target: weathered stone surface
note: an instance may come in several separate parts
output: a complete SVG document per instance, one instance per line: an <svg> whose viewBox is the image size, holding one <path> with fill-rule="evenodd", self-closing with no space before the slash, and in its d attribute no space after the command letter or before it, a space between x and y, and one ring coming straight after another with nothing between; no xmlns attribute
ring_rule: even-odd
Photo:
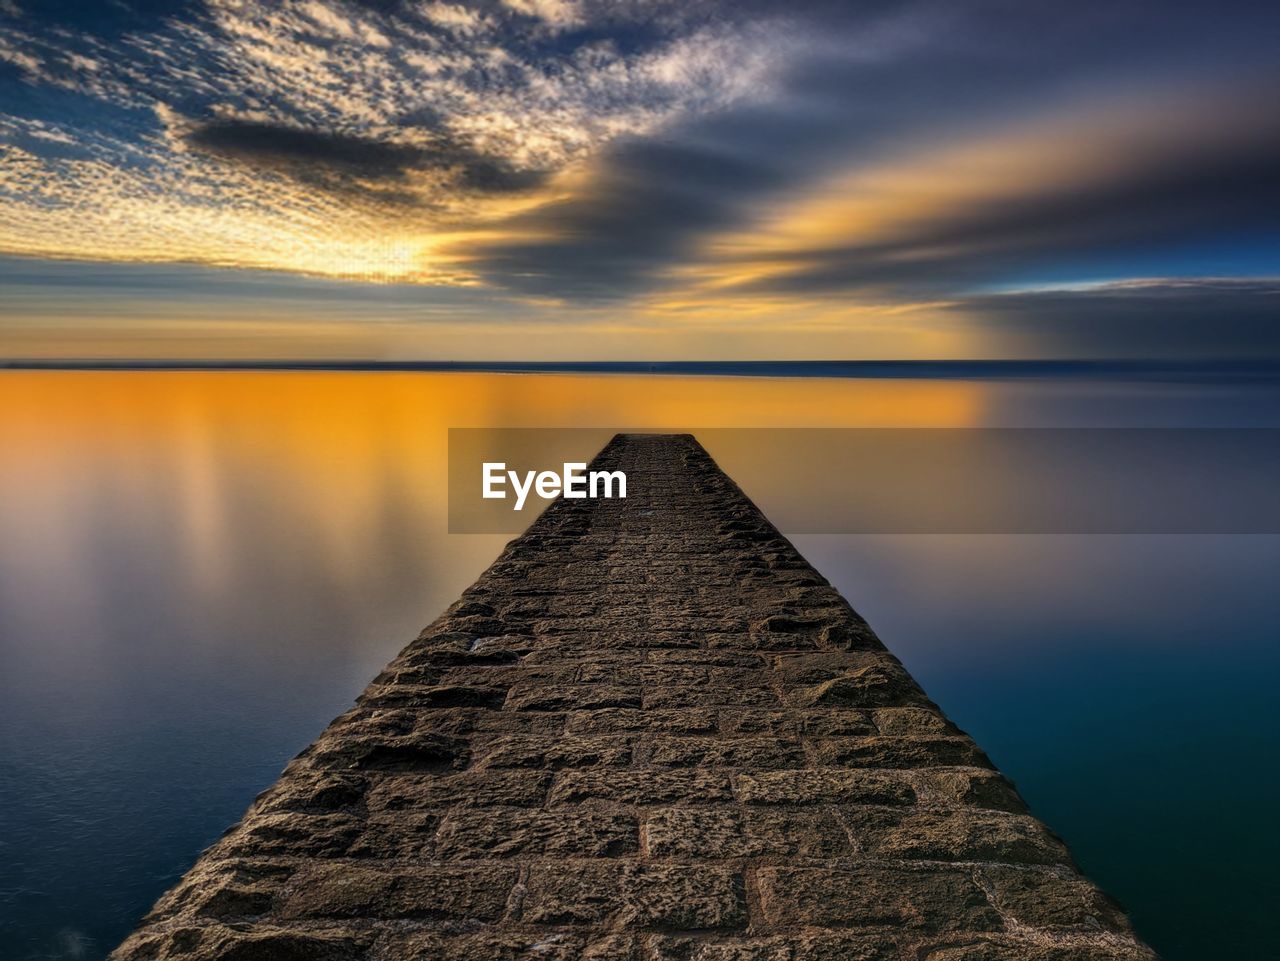
<svg viewBox="0 0 1280 961"><path fill-rule="evenodd" d="M596 771L569 772L558 776L550 792L549 801L552 805L604 800L635 805L684 803L724 803L732 799L729 776L721 772L706 770L627 770L606 772Z"/></svg>
<svg viewBox="0 0 1280 961"><path fill-rule="evenodd" d="M410 961L542 961L646 961L639 938L627 935L604 935L590 936L577 932L555 931L516 933L493 932L474 934L416 934L388 939L380 948L378 957Z"/></svg>
<svg viewBox="0 0 1280 961"><path fill-rule="evenodd" d="M901 668L887 662L857 668L839 676L810 685L793 689L787 697L792 703L804 707L872 707L903 703L924 699L912 680Z"/></svg>
<svg viewBox="0 0 1280 961"><path fill-rule="evenodd" d="M922 773L916 778L928 796L948 805L955 803L1022 813L1026 809L1011 783L997 772L987 770L959 769L952 770L934 769Z"/></svg>
<svg viewBox="0 0 1280 961"><path fill-rule="evenodd" d="M207 925L169 928L163 932L139 932L122 945L114 956L159 961L184 961L191 958L215 958L221 961L350 961L364 956L370 939L366 936L342 932L311 932L263 924L251 930L235 929L220 925Z"/></svg>
<svg viewBox="0 0 1280 961"><path fill-rule="evenodd" d="M843 824L833 812L820 810L810 811L746 810L684 807L659 810L650 814L644 824L647 852L654 858L670 858L695 862L727 858L798 856L806 858L823 858L852 853L852 846Z"/></svg>
<svg viewBox="0 0 1280 961"><path fill-rule="evenodd" d="M714 710L704 709L673 710L609 709L594 711L578 711L570 715L565 729L572 734L592 734L625 732L699 734L714 733L717 729L717 715Z"/></svg>
<svg viewBox="0 0 1280 961"><path fill-rule="evenodd" d="M379 676L157 905L113 956L118 961L1090 961L1152 961L1116 906L1076 872L1060 842L1030 816L1014 788L933 704L842 598L811 569L689 437L615 439L597 463L629 474L627 500L557 502Z"/></svg>
<svg viewBox="0 0 1280 961"><path fill-rule="evenodd" d="M904 707L900 708L883 708L871 712L874 725L880 734L894 736L956 733L946 718L936 711L918 707ZM841 733L832 730L832 734Z"/></svg>
<svg viewBox="0 0 1280 961"><path fill-rule="evenodd" d="M1046 943L1033 937L1003 937L946 944L919 955L924 961L1155 961L1156 955L1143 945L1132 943L1117 943L1111 939L1081 939L1059 944Z"/></svg>
<svg viewBox="0 0 1280 961"><path fill-rule="evenodd" d="M738 796L747 804L912 804L917 797L910 783L900 775L880 772L825 769L767 772L740 775L737 781Z"/></svg>
<svg viewBox="0 0 1280 961"><path fill-rule="evenodd" d="M649 760L654 765L688 767L730 767L760 770L803 767L807 762L807 757L800 742L773 738L679 738L661 737L654 739L649 748Z"/></svg>
<svg viewBox="0 0 1280 961"><path fill-rule="evenodd" d="M814 753L817 760L835 766L879 768L910 768L960 765L989 766L989 761L968 737L919 736L883 737L831 738L816 745Z"/></svg>
<svg viewBox="0 0 1280 961"><path fill-rule="evenodd" d="M810 711L801 713L798 718L802 732L809 737L855 736L870 736L883 732L866 712L844 709Z"/></svg>
<svg viewBox="0 0 1280 961"><path fill-rule="evenodd" d="M506 690L498 687L469 686L457 684L446 685L418 686L403 681L414 679L397 675L390 684L382 685L370 692L365 701L388 705L396 701L420 709L470 707L495 708L501 706L507 695Z"/></svg>
<svg viewBox="0 0 1280 961"><path fill-rule="evenodd" d="M606 857L632 853L638 848L638 825L634 815L591 810L583 811L568 809L543 811L515 808L511 809L472 809L455 811L445 818L438 830L436 856L446 859L458 859L513 856L523 854Z"/></svg>
<svg viewBox="0 0 1280 961"><path fill-rule="evenodd" d="M1128 933L1129 927L1119 906L1087 882L1055 872L1031 868L993 866L983 869L982 876L994 889L994 904L1022 925L1049 930L1089 932L1101 930Z"/></svg>
<svg viewBox="0 0 1280 961"><path fill-rule="evenodd" d="M552 780L551 772L472 769L462 773L445 776L404 776L383 778L367 794L367 806L370 811L399 811L439 807L536 806L544 802Z"/></svg>
<svg viewBox="0 0 1280 961"><path fill-rule="evenodd" d="M477 765L482 768L522 768L549 769L629 765L632 759L633 739L620 737L532 736L517 735L498 739L486 745L479 753Z"/></svg>
<svg viewBox="0 0 1280 961"><path fill-rule="evenodd" d="M623 922L643 928L686 930L734 928L744 927L748 919L744 881L741 875L731 871L709 867L681 865L637 865L628 868L623 881Z"/></svg>
<svg viewBox="0 0 1280 961"><path fill-rule="evenodd" d="M239 828L219 842L219 851L227 856L248 856L335 857L345 855L366 827L364 819L342 813L313 815L287 812L275 814L266 814Z"/></svg>
<svg viewBox="0 0 1280 961"><path fill-rule="evenodd" d="M507 867L434 865L409 868L379 868L349 864L328 864L306 869L292 878L292 892L279 907L281 919L325 918L372 919L415 918L497 921L503 915L508 895L516 880L516 869Z"/></svg>
<svg viewBox="0 0 1280 961"><path fill-rule="evenodd" d="M769 923L781 926L848 926L904 928L924 928L937 931L977 931L998 930L1003 926L999 914L991 907L982 889L967 871L948 868L906 869L889 866L863 864L842 868L763 868L758 872L762 913Z"/></svg>
<svg viewBox="0 0 1280 961"><path fill-rule="evenodd" d="M590 924L619 923L643 930L653 928L687 930L730 928L745 926L747 914L743 877L730 870L708 866L646 864L616 861L538 865L531 870L522 904L524 921L552 924Z"/></svg>
<svg viewBox="0 0 1280 961"><path fill-rule="evenodd" d="M896 809L850 809L845 813L852 831L865 851L877 858L900 860L978 861L1017 864L1061 864L1070 861L1065 848L1038 822L1027 816L995 811L977 810L948 811L931 809L900 808Z"/></svg>
<svg viewBox="0 0 1280 961"><path fill-rule="evenodd" d="M576 864L570 862L533 866L521 894L521 919L526 923L556 925L586 924L601 925L620 911L622 864Z"/></svg>
<svg viewBox="0 0 1280 961"><path fill-rule="evenodd" d="M858 933L828 932L819 934L797 932L792 934L747 938L719 938L711 940L682 937L663 937L652 941L653 958L657 961L894 961L905 956L896 940L881 935Z"/></svg>
<svg viewBox="0 0 1280 961"><path fill-rule="evenodd" d="M643 703L640 689L607 685L548 684L514 689L507 695L506 708L513 710L540 711L626 707L637 708Z"/></svg>

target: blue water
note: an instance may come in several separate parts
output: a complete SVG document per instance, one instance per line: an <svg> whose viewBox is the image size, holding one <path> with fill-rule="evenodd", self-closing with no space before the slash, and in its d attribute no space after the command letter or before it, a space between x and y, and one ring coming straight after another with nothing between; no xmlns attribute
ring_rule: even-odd
<svg viewBox="0 0 1280 961"><path fill-rule="evenodd" d="M1124 903L1140 933L1168 959L1271 959L1277 932L1274 868L1280 844L1270 826L1280 785L1275 759L1280 736L1275 693L1280 674L1280 609L1272 603L1280 561L1280 536L1099 536L915 538L921 543L857 544L853 538L797 538L798 546L845 591L931 695L1014 780L1035 813L1065 838L1085 873Z"/></svg>
<svg viewBox="0 0 1280 961"><path fill-rule="evenodd" d="M956 409L978 424L1280 425L1280 391L1268 384L974 382L938 395L933 384L899 384L891 396L855 381L657 378L474 374L359 374L131 373L1 374L0 591L0 959L103 958L148 907L419 628L453 599L498 552L504 537L446 534L442 481L445 426L483 423L656 425L679 412L682 425L747 426L773 412L773 426L865 424L909 407L946 424ZM938 702L1016 782L1036 813L1066 839L1086 872L1128 907L1142 935L1170 961L1274 958L1276 835L1269 828L1276 790L1280 537L1256 535L802 536L796 545L849 597ZM775 517L787 509L764 477L734 476Z"/></svg>

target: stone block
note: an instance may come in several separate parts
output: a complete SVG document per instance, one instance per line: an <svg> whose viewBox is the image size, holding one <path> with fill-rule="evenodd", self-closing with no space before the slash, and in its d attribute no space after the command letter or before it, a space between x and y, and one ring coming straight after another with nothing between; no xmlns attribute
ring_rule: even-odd
<svg viewBox="0 0 1280 961"><path fill-rule="evenodd" d="M808 804L913 804L916 799L915 791L903 776L891 773L830 768L741 774L734 778L738 796L745 804L781 804L785 805Z"/></svg>
<svg viewBox="0 0 1280 961"><path fill-rule="evenodd" d="M373 816L368 819L361 834L351 845L345 855L350 858L393 859L424 860L433 854L435 838L442 816L435 812L407 811Z"/></svg>
<svg viewBox="0 0 1280 961"><path fill-rule="evenodd" d="M433 733L413 733L399 736L342 737L328 736L318 743L313 758L315 763L332 771L442 771L459 768L466 764L470 749L464 739Z"/></svg>
<svg viewBox="0 0 1280 961"><path fill-rule="evenodd" d="M522 899L521 920L526 923L552 925L602 924L621 910L622 862L564 862L534 864L530 869Z"/></svg>
<svg viewBox="0 0 1280 961"><path fill-rule="evenodd" d="M766 687L740 688L726 687L689 687L645 689L643 703L646 710L680 709L714 707L775 707L778 702L776 695Z"/></svg>
<svg viewBox="0 0 1280 961"><path fill-rule="evenodd" d="M866 711L844 708L823 710L809 710L795 713L805 736L814 738L874 736L880 732Z"/></svg>
<svg viewBox="0 0 1280 961"><path fill-rule="evenodd" d="M895 736L957 734L955 728L937 711L923 707L878 708L872 712L875 726L880 734Z"/></svg>
<svg viewBox="0 0 1280 961"><path fill-rule="evenodd" d="M650 864L629 866L624 873L621 886L622 905L621 922L634 927L684 930L739 928L746 925L748 916L744 882L741 875L733 871L704 866Z"/></svg>
<svg viewBox="0 0 1280 961"><path fill-rule="evenodd" d="M304 931L269 925L260 925L248 930L215 925L195 927L182 927L154 935L141 932L128 939L111 957L113 961L185 961L192 958L206 958L221 961L359 961L365 957L371 940L366 934L346 931Z"/></svg>
<svg viewBox="0 0 1280 961"><path fill-rule="evenodd" d="M868 666L820 683L790 691L787 698L799 707L850 707L859 708L898 705L924 700L923 695L906 672L895 666Z"/></svg>
<svg viewBox="0 0 1280 961"><path fill-rule="evenodd" d="M460 684L455 683L424 688L410 694L414 708L429 709L472 707L495 709L501 707L507 695L507 690L503 687Z"/></svg>
<svg viewBox="0 0 1280 961"><path fill-rule="evenodd" d="M307 867L295 877L279 913L282 919L403 919L481 921L496 921L503 916L508 896L517 879L516 867L439 865L414 868L369 868L347 864Z"/></svg>
<svg viewBox="0 0 1280 961"><path fill-rule="evenodd" d="M571 862L560 866L534 865L530 871L523 902L523 922L539 924L600 924L611 918L636 929L657 928L691 930L742 927L747 920L744 880L734 871L709 867L628 864L624 862Z"/></svg>
<svg viewBox="0 0 1280 961"><path fill-rule="evenodd" d="M992 866L983 870L983 876L994 890L994 902L997 908L1015 918L1019 923L1037 928L1059 930L1131 932L1119 906L1087 882L1075 876L1031 868Z"/></svg>
<svg viewBox="0 0 1280 961"><path fill-rule="evenodd" d="M542 684L513 687L508 693L505 706L508 710L525 711L570 711L606 708L637 708L641 706L642 696L639 688L597 684Z"/></svg>
<svg viewBox="0 0 1280 961"><path fill-rule="evenodd" d="M915 956L924 961L1158 961L1157 956L1145 946L1102 939L1064 944L1046 943L1043 938L1029 936L976 939L968 938L959 943L945 942L933 948L925 947Z"/></svg>
<svg viewBox="0 0 1280 961"><path fill-rule="evenodd" d="M578 961L584 957L587 940L582 934L549 931L540 933L468 932L395 935L387 938L379 946L379 955L397 961L529 961L536 958L540 961Z"/></svg>
<svg viewBox="0 0 1280 961"><path fill-rule="evenodd" d="M247 856L262 857L273 856L333 858L345 855L365 827L363 820L351 814L262 813L249 818L217 844L217 852L220 857Z"/></svg>
<svg viewBox="0 0 1280 961"><path fill-rule="evenodd" d="M845 813L855 838L869 854L882 859L999 862L1013 864L1069 864L1069 856L1061 843L1038 822L1027 816L977 809L946 811L913 809L895 810L850 809Z"/></svg>
<svg viewBox="0 0 1280 961"><path fill-rule="evenodd" d="M551 805L597 800L639 805L656 805L678 803L702 804L727 802L733 798L727 773L704 770L654 770L646 771L618 769L605 771L588 770L564 772L556 776L548 799Z"/></svg>
<svg viewBox="0 0 1280 961"><path fill-rule="evenodd" d="M648 854L654 858L694 861L756 857L781 857L822 858L851 854L850 843L843 824L829 811L778 811L767 809L741 811L735 808L703 808L681 807L650 812L645 818L644 833Z"/></svg>
<svg viewBox="0 0 1280 961"><path fill-rule="evenodd" d="M324 813L335 812L360 805L363 801L369 785L367 777L356 775L336 775L323 772L313 773L308 772L281 779L259 802L258 809L264 812L285 812Z"/></svg>
<svg viewBox="0 0 1280 961"><path fill-rule="evenodd" d="M634 853L638 847L638 823L634 816L602 811L569 809L546 811L517 808L462 809L451 813L441 823L436 841L436 856L445 859L475 859L535 854L568 857L608 857Z"/></svg>
<svg viewBox="0 0 1280 961"><path fill-rule="evenodd" d="M802 733L802 721L794 711L780 710L764 709L725 710L720 712L720 728L725 735L741 735L766 734L774 736L796 738Z"/></svg>
<svg viewBox="0 0 1280 961"><path fill-rule="evenodd" d="M835 738L815 743L814 754L817 762L824 765L890 769L901 769L946 766L990 767L990 762L968 737L883 737Z"/></svg>
<svg viewBox="0 0 1280 961"><path fill-rule="evenodd" d="M610 736L531 736L515 735L496 739L477 750L477 765L482 768L533 768L550 769L604 766L627 766L632 760L632 740L624 737Z"/></svg>
<svg viewBox="0 0 1280 961"><path fill-rule="evenodd" d="M640 732L692 734L712 733L717 728L717 716L715 711L706 709L664 710L620 709L603 709L591 711L575 711L569 715L566 724L566 733L585 735L595 734Z"/></svg>
<svg viewBox="0 0 1280 961"><path fill-rule="evenodd" d="M840 869L825 867L764 867L757 872L762 912L768 923L783 926L886 926L893 929L926 928L935 931L980 931L1001 929L1002 922L973 878L965 871L947 868L912 870L866 865Z"/></svg>
<svg viewBox="0 0 1280 961"><path fill-rule="evenodd" d="M829 932L798 932L784 935L755 937L706 939L681 936L657 936L651 941L652 961L906 961L898 942L890 937L863 933Z"/></svg>
<svg viewBox="0 0 1280 961"><path fill-rule="evenodd" d="M926 770L919 774L922 784L930 795L942 799L948 804L957 803L969 806L1003 810L1015 813L1026 813L1026 807L1011 783L997 772L990 770L963 769L949 770Z"/></svg>
<svg viewBox="0 0 1280 961"><path fill-rule="evenodd" d="M755 738L659 737L654 739L650 748L649 761L654 765L677 767L732 767L756 770L803 767L808 761L799 741L786 741L773 738Z"/></svg>
<svg viewBox="0 0 1280 961"><path fill-rule="evenodd" d="M397 811L448 806L473 807L542 805L552 781L552 772L534 771L471 769L460 773L444 775L395 775L380 779L369 792L367 802L370 811Z"/></svg>

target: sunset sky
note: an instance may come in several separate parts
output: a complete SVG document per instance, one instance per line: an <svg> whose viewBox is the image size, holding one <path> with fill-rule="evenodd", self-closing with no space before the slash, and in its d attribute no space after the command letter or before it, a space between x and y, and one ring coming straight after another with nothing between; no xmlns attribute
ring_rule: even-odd
<svg viewBox="0 0 1280 961"><path fill-rule="evenodd" d="M1267 3L1039 2L1035 0L876 2L501 0L463 4L401 0L207 0L203 2L0 0L0 357L451 359L1156 358L1280 357L1280 7Z"/></svg>

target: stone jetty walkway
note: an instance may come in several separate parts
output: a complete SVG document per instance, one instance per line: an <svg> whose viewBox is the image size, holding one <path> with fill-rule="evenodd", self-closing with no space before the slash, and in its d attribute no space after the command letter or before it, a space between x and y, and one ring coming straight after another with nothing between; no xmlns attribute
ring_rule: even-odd
<svg viewBox="0 0 1280 961"><path fill-rule="evenodd" d="M952 725L835 590L816 573L688 435L615 437L594 464L628 473L627 500L557 501L457 602L402 653L160 901L113 957L117 961L570 961L1137 961L1155 956L1135 939L1119 908L1079 875L1062 843L1035 819L973 741Z"/></svg>

